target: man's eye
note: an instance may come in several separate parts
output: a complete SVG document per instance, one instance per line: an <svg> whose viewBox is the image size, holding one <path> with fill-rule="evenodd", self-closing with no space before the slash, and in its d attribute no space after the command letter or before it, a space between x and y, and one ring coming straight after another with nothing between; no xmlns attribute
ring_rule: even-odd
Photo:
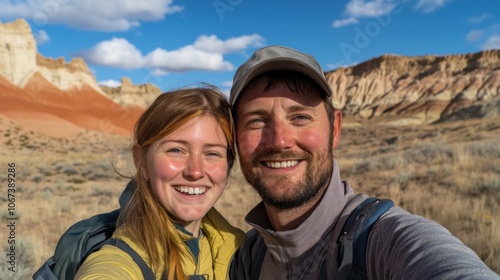
<svg viewBox="0 0 500 280"><path fill-rule="evenodd" d="M302 121L307 120L311 120L311 117L308 115L297 115L292 118L293 120Z"/></svg>
<svg viewBox="0 0 500 280"><path fill-rule="evenodd" d="M255 118L257 119L253 119L248 122L251 123L255 123L264 122L262 121L264 120L260 119Z"/></svg>
<svg viewBox="0 0 500 280"><path fill-rule="evenodd" d="M265 123L264 119L260 118L256 118L252 119L247 122L247 126L252 127L259 127L264 125Z"/></svg>

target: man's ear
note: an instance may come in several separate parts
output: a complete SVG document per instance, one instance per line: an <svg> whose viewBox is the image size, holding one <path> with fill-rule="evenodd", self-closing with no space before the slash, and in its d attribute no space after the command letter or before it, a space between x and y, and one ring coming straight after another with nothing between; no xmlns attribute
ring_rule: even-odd
<svg viewBox="0 0 500 280"><path fill-rule="evenodd" d="M340 137L340 134L342 122L342 113L340 110L336 110L335 108L334 113L333 133L333 144L332 142L333 149L336 149L337 148Z"/></svg>

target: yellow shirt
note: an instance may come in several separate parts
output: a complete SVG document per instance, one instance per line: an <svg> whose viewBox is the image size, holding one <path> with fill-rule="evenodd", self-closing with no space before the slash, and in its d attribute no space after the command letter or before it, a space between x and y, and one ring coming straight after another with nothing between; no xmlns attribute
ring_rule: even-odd
<svg viewBox="0 0 500 280"><path fill-rule="evenodd" d="M198 264L196 264L193 256L187 247L182 247L186 249L182 262L183 268L186 275L207 275L210 280L226 279L231 259L234 253L245 237L244 231L231 226L213 207L202 220L202 227L203 234L199 240L199 249ZM132 279L130 280L144 279L141 271L138 265L133 260L128 253L114 246L106 245L98 251L92 254L87 258L78 271L75 279L87 280L94 279ZM150 265L146 252L128 237L119 228L114 232L113 237L124 241L142 257L146 264ZM161 271L154 271L156 279L161 279ZM184 239L193 238L186 234L180 234Z"/></svg>

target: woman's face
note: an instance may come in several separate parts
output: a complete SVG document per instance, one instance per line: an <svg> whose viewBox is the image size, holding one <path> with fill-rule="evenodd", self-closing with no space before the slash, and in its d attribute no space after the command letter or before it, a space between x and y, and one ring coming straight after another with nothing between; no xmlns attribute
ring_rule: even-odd
<svg viewBox="0 0 500 280"><path fill-rule="evenodd" d="M203 116L193 118L173 132L153 144L147 154L147 172L154 193L165 209L172 215L176 217L187 230L197 235L197 231L202 219L220 197L226 185L228 170L227 148L228 144L221 127L212 116Z"/></svg>

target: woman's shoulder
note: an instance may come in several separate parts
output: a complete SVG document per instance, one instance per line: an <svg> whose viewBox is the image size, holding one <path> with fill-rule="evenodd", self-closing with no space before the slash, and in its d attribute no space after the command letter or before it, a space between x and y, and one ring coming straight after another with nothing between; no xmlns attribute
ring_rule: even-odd
<svg viewBox="0 0 500 280"><path fill-rule="evenodd" d="M100 250L93 253L88 257L79 269L75 278L76 279L121 279L142 279L142 274L139 267L127 253L114 246L106 245Z"/></svg>
<svg viewBox="0 0 500 280"><path fill-rule="evenodd" d="M76 279L116 279L142 279L143 275L138 265L137 264L128 253L117 247L112 245L105 245L100 250L90 254L79 269L75 278ZM113 235L113 238L119 239L126 242L132 248L137 251L137 246L121 232L117 230Z"/></svg>

